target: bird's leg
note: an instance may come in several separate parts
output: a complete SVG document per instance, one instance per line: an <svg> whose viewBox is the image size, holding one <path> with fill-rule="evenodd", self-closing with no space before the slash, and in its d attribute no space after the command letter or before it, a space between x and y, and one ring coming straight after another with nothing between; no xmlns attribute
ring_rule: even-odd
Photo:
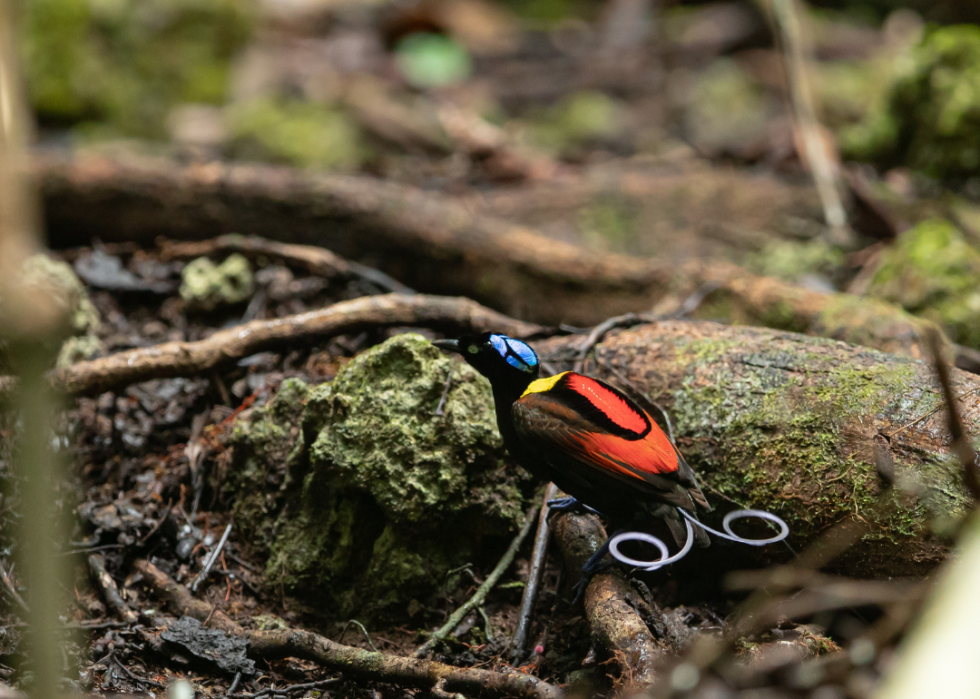
<svg viewBox="0 0 980 699"><path fill-rule="evenodd" d="M620 529L613 533L605 542L586 562L582 568L582 574L580 579L573 589L576 593L573 601L573 605L578 603L583 597L588 584L595 575L613 566L615 562L603 560L609 552L610 543L611 539L626 530Z"/></svg>
<svg viewBox="0 0 980 699"><path fill-rule="evenodd" d="M550 500L547 503L551 511L558 512L579 512L583 511L598 515L600 513L596 510L583 503L574 497L564 497Z"/></svg>

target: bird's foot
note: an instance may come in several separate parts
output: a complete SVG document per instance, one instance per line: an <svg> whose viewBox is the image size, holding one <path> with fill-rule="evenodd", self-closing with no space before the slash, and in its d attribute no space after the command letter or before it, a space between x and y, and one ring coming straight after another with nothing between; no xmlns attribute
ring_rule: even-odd
<svg viewBox="0 0 980 699"><path fill-rule="evenodd" d="M549 500L547 503L551 511L558 512L581 512L583 511L595 514L600 514L598 511L590 507L574 497L565 497Z"/></svg>
<svg viewBox="0 0 980 699"><path fill-rule="evenodd" d="M604 560L609 550L610 542L608 538L605 543L589 558L583 566L581 572L581 577L573 589L575 596L573 600L573 605L577 605L582 599L588 584L595 575L611 567L614 562Z"/></svg>
<svg viewBox="0 0 980 699"><path fill-rule="evenodd" d="M573 588L574 596L572 604L577 605L583 600L586 589L594 576L614 566L614 561L600 561L590 567L587 565L583 567L580 579Z"/></svg>

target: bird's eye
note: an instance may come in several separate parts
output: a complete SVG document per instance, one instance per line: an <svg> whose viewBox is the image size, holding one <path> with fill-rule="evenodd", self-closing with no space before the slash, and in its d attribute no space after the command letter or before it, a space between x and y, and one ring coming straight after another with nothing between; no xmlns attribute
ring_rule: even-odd
<svg viewBox="0 0 980 699"><path fill-rule="evenodd" d="M475 345L472 345L468 347L468 352L472 354L477 354L479 351L479 347Z"/></svg>

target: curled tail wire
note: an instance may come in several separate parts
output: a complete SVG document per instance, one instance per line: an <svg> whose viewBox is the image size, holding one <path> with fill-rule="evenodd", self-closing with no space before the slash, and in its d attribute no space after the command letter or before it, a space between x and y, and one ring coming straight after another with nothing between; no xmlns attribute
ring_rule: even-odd
<svg viewBox="0 0 980 699"><path fill-rule="evenodd" d="M622 532L612 537L609 542L609 553L619 562L648 571L656 570L676 562L686 556L692 548L695 537L694 527L696 526L709 533L721 538L752 546L762 546L785 540L789 533L789 527L782 519L771 513L760 510L736 510L725 515L722 523L723 533L703 524L683 509L676 508L683 517L687 533L686 543L678 553L670 556L666 545L658 537L642 532ZM756 518L775 523L781 529L775 536L762 539L750 539L738 536L732 531L731 523L737 519ZM639 541L653 545L660 551L661 556L658 560L644 561L631 558L619 552L619 546L626 541Z"/></svg>

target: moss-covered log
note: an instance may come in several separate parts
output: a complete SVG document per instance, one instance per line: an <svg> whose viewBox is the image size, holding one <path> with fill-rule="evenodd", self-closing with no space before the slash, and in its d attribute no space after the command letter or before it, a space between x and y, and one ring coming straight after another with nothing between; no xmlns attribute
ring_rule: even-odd
<svg viewBox="0 0 980 699"><path fill-rule="evenodd" d="M674 309L707 283L720 286L709 296L701 317L774 327L855 342L887 351L920 356L923 323L894 305L843 294L820 294L774 279L757 276L724 262L678 264L672 259L648 259L599 253L545 237L539 231L481 211L445 196L371 178L316 174L282 167L216 164L184 166L169 160L112 160L83 155L72 159L38 159L37 170L43 186L50 241L54 247L85 244L95 235L104 241L138 240L148 244L160 235L195 240L226 232L260 235L283 242L322 245L345 257L365 261L420 292L464 295L518 318L549 324L590 325L623 313L657 308ZM672 189L701 187L703 176L686 174ZM656 193L670 190L662 182Z"/></svg>
<svg viewBox="0 0 980 699"><path fill-rule="evenodd" d="M764 329L724 326L710 323L671 321L610 333L596 349L587 369L615 383L626 377L637 389L666 407L674 422L680 450L706 483L708 496L718 508L707 520L717 525L721 513L736 508L721 495L746 506L767 509L784 517L791 527L793 545L804 545L832 524L853 516L871 522L873 531L836 564L841 571L856 575L910 575L928 570L948 552L941 533L964 512L968 500L959 463L949 452L944 403L930 364L824 339ZM954 386L968 433L980 435L980 378L954 370ZM538 348L558 368L568 368L580 338L558 338L539 343ZM898 484L885 498L890 506L876 507L883 489L876 464L893 461ZM769 547L775 556L783 551Z"/></svg>

